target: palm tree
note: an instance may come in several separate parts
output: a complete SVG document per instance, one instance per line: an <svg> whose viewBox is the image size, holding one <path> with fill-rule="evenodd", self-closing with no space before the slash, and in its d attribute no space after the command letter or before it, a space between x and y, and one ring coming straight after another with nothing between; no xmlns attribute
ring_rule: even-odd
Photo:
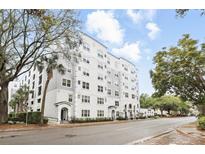
<svg viewBox="0 0 205 154"><path fill-rule="evenodd" d="M21 87L20 87L12 97L11 102L10 100L9 105L13 108L15 113L18 112L24 112L26 109L27 104L26 106L26 104L28 100L29 94L30 93L29 88L29 87L25 85Z"/></svg>
<svg viewBox="0 0 205 154"><path fill-rule="evenodd" d="M44 114L45 107L45 103L47 91L48 86L50 81L53 77L53 70L57 70L60 74L65 74L65 69L63 65L62 64L58 64L58 60L59 58L57 54L54 54L49 57L45 56L42 56L36 63L36 65L39 71L42 71L45 67L47 75L47 80L46 80L44 89L43 94L41 105L41 124L43 124Z"/></svg>

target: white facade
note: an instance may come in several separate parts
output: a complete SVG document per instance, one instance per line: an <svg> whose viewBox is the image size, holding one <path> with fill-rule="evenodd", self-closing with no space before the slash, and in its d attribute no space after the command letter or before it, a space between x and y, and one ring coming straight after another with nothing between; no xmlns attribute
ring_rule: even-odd
<svg viewBox="0 0 205 154"><path fill-rule="evenodd" d="M89 36L83 34L83 45L78 49L82 57L79 63L74 63L62 57L59 59L59 63L63 64L66 69L66 73L62 75L55 70L52 78L49 84L46 97L45 112L45 116L56 121L60 122L64 120L70 120L73 118L112 118L114 119L120 116L130 118L134 118L140 110L139 100L137 71L134 65L125 59L116 57L109 53L107 47L106 47ZM29 97L28 105L31 109L31 111L40 111L43 91L47 76L44 69L41 73L33 67L32 70L23 77L20 84L29 84L30 89L34 91Z"/></svg>
<svg viewBox="0 0 205 154"><path fill-rule="evenodd" d="M155 112L154 113L154 109L140 108L140 113L142 117L149 117L154 116Z"/></svg>

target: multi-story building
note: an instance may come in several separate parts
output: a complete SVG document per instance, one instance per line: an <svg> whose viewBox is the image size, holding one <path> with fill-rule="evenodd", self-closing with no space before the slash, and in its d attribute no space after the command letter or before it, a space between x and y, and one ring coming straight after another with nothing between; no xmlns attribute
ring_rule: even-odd
<svg viewBox="0 0 205 154"><path fill-rule="evenodd" d="M81 55L81 58L78 63L73 61L69 61L65 58L61 56L59 60L59 63L63 64L66 69L65 75L60 74L57 70L54 70L53 77L49 84L46 96L45 111L45 116L58 122L66 120L70 120L73 118L98 118L109 117L114 119L119 116L131 118L135 117L140 108L139 101L137 70L133 64L125 59L116 57L108 52L107 47L84 33L82 37L83 42L78 51ZM29 97L28 105L31 111L40 111L41 107L41 101L47 76L46 71L39 72L35 67L21 79L21 84L28 84L33 93Z"/></svg>

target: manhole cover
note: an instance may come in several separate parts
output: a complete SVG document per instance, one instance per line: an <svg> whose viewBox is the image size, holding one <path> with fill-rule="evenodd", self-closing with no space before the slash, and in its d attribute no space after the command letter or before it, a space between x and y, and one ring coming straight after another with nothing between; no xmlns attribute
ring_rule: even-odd
<svg viewBox="0 0 205 154"><path fill-rule="evenodd" d="M18 136L20 135L6 135L4 136L0 136L0 139L9 138L13 138Z"/></svg>
<svg viewBox="0 0 205 154"><path fill-rule="evenodd" d="M77 136L77 135L70 134L66 134L65 137L71 138Z"/></svg>

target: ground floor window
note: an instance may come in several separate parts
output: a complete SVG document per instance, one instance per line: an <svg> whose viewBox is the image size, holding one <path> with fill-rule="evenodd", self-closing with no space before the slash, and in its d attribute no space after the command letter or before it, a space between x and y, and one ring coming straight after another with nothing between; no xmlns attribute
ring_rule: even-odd
<svg viewBox="0 0 205 154"><path fill-rule="evenodd" d="M82 110L82 112L81 116L84 117L90 117L90 110Z"/></svg>
<svg viewBox="0 0 205 154"><path fill-rule="evenodd" d="M115 106L119 106L119 101L115 101Z"/></svg>
<svg viewBox="0 0 205 154"><path fill-rule="evenodd" d="M104 117L104 111L102 110L97 110L97 117Z"/></svg>
<svg viewBox="0 0 205 154"><path fill-rule="evenodd" d="M119 117L119 111L117 111L116 114L117 117Z"/></svg>
<svg viewBox="0 0 205 154"><path fill-rule="evenodd" d="M69 96L68 101L71 102L72 102L72 95L69 94Z"/></svg>

